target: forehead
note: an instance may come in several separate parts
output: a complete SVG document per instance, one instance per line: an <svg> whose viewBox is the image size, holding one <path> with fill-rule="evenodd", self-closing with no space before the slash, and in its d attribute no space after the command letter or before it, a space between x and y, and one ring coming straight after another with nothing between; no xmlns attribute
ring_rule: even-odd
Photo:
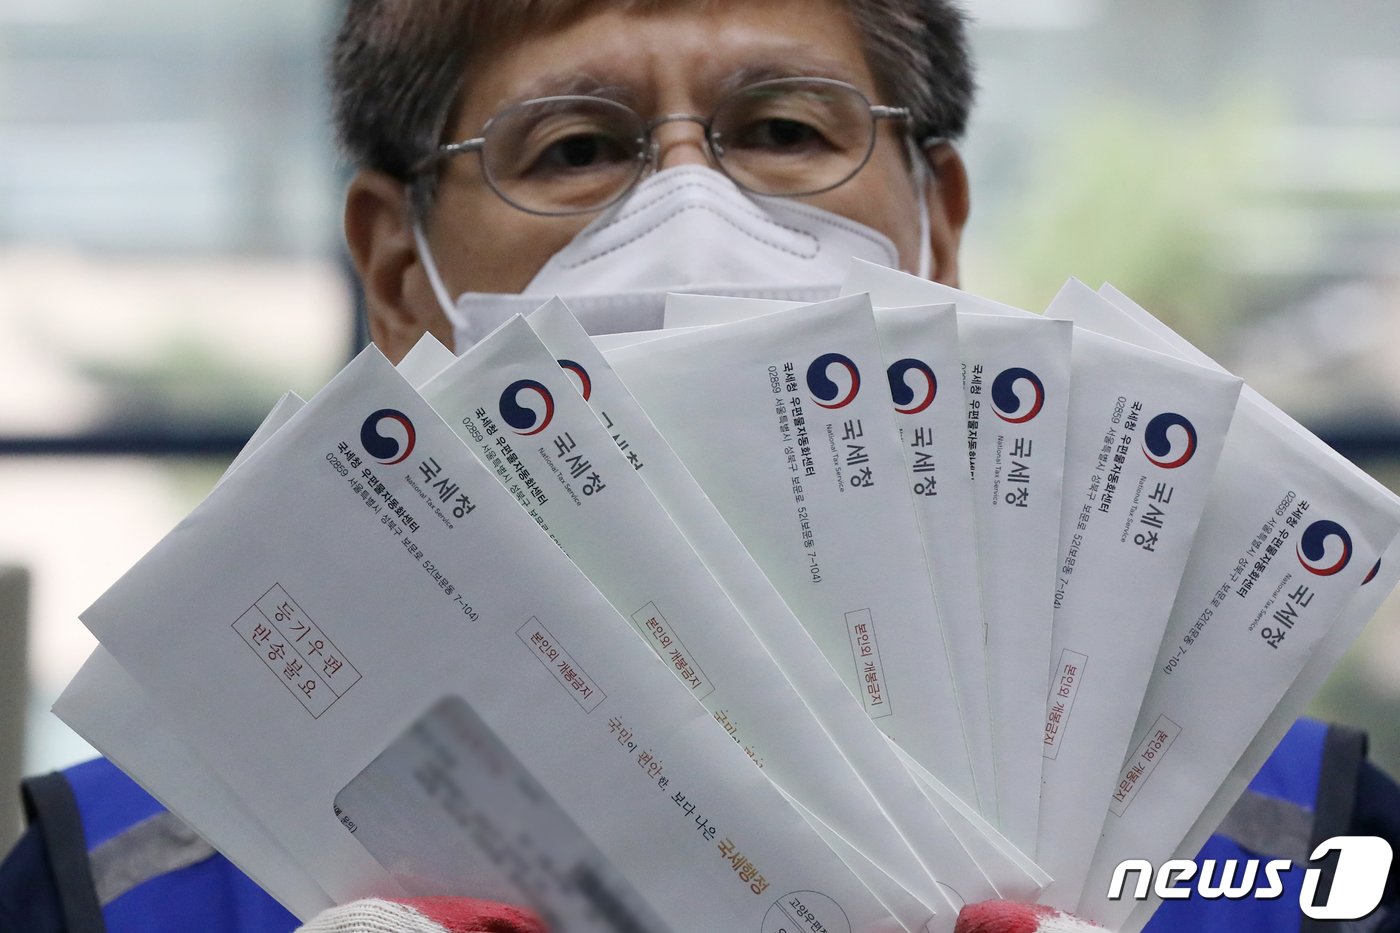
<svg viewBox="0 0 1400 933"><path fill-rule="evenodd" d="M678 0L642 3L575 2L566 13L474 40L453 123L475 127L502 107L531 97L605 91L641 108L682 109L712 107L714 97L743 84L772 77L803 75L839 78L855 85L874 98L876 93L862 38L844 3L839 0Z"/></svg>

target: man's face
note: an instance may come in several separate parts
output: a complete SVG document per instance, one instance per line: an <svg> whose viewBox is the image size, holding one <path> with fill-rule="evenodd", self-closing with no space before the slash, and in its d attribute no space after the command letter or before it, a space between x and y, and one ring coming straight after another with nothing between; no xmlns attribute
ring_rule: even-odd
<svg viewBox="0 0 1400 933"><path fill-rule="evenodd" d="M448 140L476 137L488 119L510 105L530 98L576 92L581 82L620 91L646 120L672 113L708 115L739 75L799 75L841 79L860 89L873 103L901 106L878 88L862 51L861 37L840 0L728 0L718 3L677 4L650 11L625 11L603 5L550 31L533 32L474 54L463 79L466 91L447 123ZM487 185L477 155L467 154L446 161L426 234L450 295L466 292L517 292L597 214L539 217L502 201ZM880 120L870 162L845 185L801 199L880 231L896 243L903 267L915 270L920 252L918 202L902 125ZM347 199L347 234L368 295L374 340L396 360L426 328L451 345L451 328L437 306L417 260L405 262L396 281L384 287L385 271L369 268L375 261L372 231L394 233L390 221L366 222L358 178ZM955 283L957 243L966 210L966 181L956 155L946 145L929 154L935 175L929 189L935 278ZM665 123L656 129L657 170L687 164L710 166L702 128L694 122ZM402 246L403 230L392 241Z"/></svg>

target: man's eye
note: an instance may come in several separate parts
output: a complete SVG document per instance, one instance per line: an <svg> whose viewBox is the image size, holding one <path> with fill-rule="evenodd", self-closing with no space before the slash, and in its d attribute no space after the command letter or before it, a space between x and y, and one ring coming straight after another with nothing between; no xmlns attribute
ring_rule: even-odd
<svg viewBox="0 0 1400 933"><path fill-rule="evenodd" d="M800 152L824 146L826 142L825 137L810 124L797 120L778 118L771 118L750 123L734 138L729 140L729 145L747 148L766 149L780 151Z"/></svg>
<svg viewBox="0 0 1400 933"><path fill-rule="evenodd" d="M551 171L568 170L579 170L603 166L611 166L628 160L626 149L616 139L600 134L578 134L554 142L542 151L536 163L536 169Z"/></svg>

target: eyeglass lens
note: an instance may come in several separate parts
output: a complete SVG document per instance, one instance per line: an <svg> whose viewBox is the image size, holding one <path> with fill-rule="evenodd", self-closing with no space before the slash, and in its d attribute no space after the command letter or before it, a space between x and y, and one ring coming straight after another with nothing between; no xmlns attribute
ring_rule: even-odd
<svg viewBox="0 0 1400 933"><path fill-rule="evenodd" d="M488 180L506 200L526 210L554 214L584 212L606 206L632 186L646 168L647 124L629 107L600 98L560 97L528 101L502 112L486 128L482 155ZM843 183L862 167L874 142L874 123L867 100L855 89L839 83L808 79L779 79L744 88L721 103L710 123L711 149L721 168L740 186L758 194L789 196L816 193Z"/></svg>
<svg viewBox="0 0 1400 933"><path fill-rule="evenodd" d="M764 83L741 90L721 104L712 121L712 137L718 161L738 184L758 194L795 195L815 193L841 184L862 167L873 142L873 123L867 101L850 87L822 82L781 81Z"/></svg>
<svg viewBox="0 0 1400 933"><path fill-rule="evenodd" d="M569 213L591 210L607 203L637 180L644 168L645 126L639 115L626 106L597 98L565 97L529 101L504 111L487 128L482 153L487 179L506 200L527 210L549 213Z"/></svg>

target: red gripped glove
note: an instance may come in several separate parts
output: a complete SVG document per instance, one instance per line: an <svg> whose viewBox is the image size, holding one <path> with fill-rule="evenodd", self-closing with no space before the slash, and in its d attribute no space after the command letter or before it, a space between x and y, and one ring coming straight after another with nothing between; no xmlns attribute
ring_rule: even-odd
<svg viewBox="0 0 1400 933"><path fill-rule="evenodd" d="M324 911L298 929L295 933L547 933L545 926L538 918L524 909L494 902L454 897L435 897L403 900L365 899ZM1049 907L994 900L964 906L957 920L954 933L1091 933L1103 928Z"/></svg>
<svg viewBox="0 0 1400 933"><path fill-rule="evenodd" d="M545 926L535 915L521 908L495 902L456 897L432 897L397 900L373 898L356 901L324 911L297 929L296 933L547 933Z"/></svg>
<svg viewBox="0 0 1400 933"><path fill-rule="evenodd" d="M1103 929L1097 925L1044 905L1030 905L1005 901L991 900L965 906L959 913L954 933L1092 933Z"/></svg>

